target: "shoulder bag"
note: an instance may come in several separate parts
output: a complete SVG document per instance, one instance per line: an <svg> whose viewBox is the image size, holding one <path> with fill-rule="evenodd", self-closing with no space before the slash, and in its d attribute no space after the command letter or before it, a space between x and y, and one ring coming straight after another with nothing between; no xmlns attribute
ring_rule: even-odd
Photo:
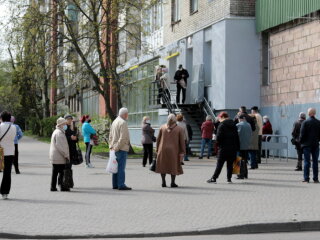
<svg viewBox="0 0 320 240"><path fill-rule="evenodd" d="M80 148L79 143L77 143L77 147L75 156L72 159L72 165L79 165L83 163L83 157L82 152Z"/></svg>
<svg viewBox="0 0 320 240"><path fill-rule="evenodd" d="M4 168L4 150L0 144L0 170L3 170ZM4 134L0 139L0 143L2 141L5 136L6 136L9 131L11 127L11 123L8 128Z"/></svg>

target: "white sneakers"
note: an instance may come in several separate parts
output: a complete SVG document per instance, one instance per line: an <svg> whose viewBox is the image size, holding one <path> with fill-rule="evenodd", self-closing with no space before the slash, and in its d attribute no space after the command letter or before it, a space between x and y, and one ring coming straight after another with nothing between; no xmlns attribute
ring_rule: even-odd
<svg viewBox="0 0 320 240"><path fill-rule="evenodd" d="M86 165L86 168L94 168L94 166L90 163Z"/></svg>
<svg viewBox="0 0 320 240"><path fill-rule="evenodd" d="M3 194L2 197L3 200L7 200L8 199L8 195L7 194Z"/></svg>

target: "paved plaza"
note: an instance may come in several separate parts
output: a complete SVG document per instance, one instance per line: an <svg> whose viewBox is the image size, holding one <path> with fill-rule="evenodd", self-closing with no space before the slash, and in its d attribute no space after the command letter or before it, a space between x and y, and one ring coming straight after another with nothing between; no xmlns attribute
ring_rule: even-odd
<svg viewBox="0 0 320 240"><path fill-rule="evenodd" d="M9 200L0 202L0 237L8 237L18 235L26 237L34 236L43 237L81 237L96 236L100 237L119 236L159 236L159 233L177 235L186 233L193 234L200 232L216 233L217 229L221 229L222 233L228 233L246 231L272 231L272 228L282 226L279 230L283 232L287 226L289 231L297 230L305 230L308 226L314 230L315 226L319 226L320 218L320 185L312 183L308 184L301 183L303 173L293 171L296 161L270 161L266 164L261 164L259 169L249 171L249 179L244 181L234 179L234 184L227 184L225 167L216 185L205 183L212 174L215 167L215 160L199 160L194 158L184 166L185 174L177 178L177 183L180 187L176 189L162 188L160 176L141 166L141 159L128 159L126 184L134 189L131 191L120 191L111 189L111 176L105 172L106 159L92 157L95 169L86 169L83 165L74 167L74 175L75 187L71 192L50 192L51 167L48 158L49 145L26 137L20 143L21 176L13 174L12 189ZM309 221L309 225L300 223ZM263 229L258 227L263 222ZM280 223L273 226L271 223Z"/></svg>

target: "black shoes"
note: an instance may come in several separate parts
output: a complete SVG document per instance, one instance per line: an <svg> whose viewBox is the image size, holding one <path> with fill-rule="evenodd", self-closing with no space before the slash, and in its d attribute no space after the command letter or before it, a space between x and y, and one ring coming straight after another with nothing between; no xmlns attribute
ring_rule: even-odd
<svg viewBox="0 0 320 240"><path fill-rule="evenodd" d="M203 157L199 157L199 159L203 159Z"/></svg>
<svg viewBox="0 0 320 240"><path fill-rule="evenodd" d="M124 187L117 189L123 191L132 190L132 188L126 186Z"/></svg>
<svg viewBox="0 0 320 240"><path fill-rule="evenodd" d="M309 183L309 180L304 180L301 182L305 183Z"/></svg>
<svg viewBox="0 0 320 240"><path fill-rule="evenodd" d="M181 164L181 165L185 165L182 161Z"/></svg>
<svg viewBox="0 0 320 240"><path fill-rule="evenodd" d="M297 167L294 171L302 171L302 166L301 168L299 168L301 167Z"/></svg>
<svg viewBox="0 0 320 240"><path fill-rule="evenodd" d="M55 192L58 191L57 188L51 188L50 190L51 192Z"/></svg>
<svg viewBox="0 0 320 240"><path fill-rule="evenodd" d="M61 192L69 192L71 190L68 188L61 188Z"/></svg>
<svg viewBox="0 0 320 240"><path fill-rule="evenodd" d="M163 183L162 186L163 188L167 187L166 183Z"/></svg>
<svg viewBox="0 0 320 240"><path fill-rule="evenodd" d="M177 188L179 186L177 184L173 183L171 183L171 188Z"/></svg>
<svg viewBox="0 0 320 240"><path fill-rule="evenodd" d="M319 183L319 180L314 180L314 183Z"/></svg>
<svg viewBox="0 0 320 240"><path fill-rule="evenodd" d="M191 161L189 159L185 159L184 161Z"/></svg>
<svg viewBox="0 0 320 240"><path fill-rule="evenodd" d="M210 156L207 156L207 159L210 159Z"/></svg>
<svg viewBox="0 0 320 240"><path fill-rule="evenodd" d="M232 183L231 179L228 179L227 182L228 184L232 184Z"/></svg>
<svg viewBox="0 0 320 240"><path fill-rule="evenodd" d="M207 183L217 183L215 178L210 178L212 179L207 180Z"/></svg>

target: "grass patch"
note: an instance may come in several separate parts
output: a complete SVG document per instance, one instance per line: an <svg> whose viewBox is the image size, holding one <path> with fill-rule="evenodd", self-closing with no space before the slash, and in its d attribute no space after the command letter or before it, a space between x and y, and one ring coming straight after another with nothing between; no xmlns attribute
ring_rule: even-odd
<svg viewBox="0 0 320 240"><path fill-rule="evenodd" d="M108 144L104 142L100 142L98 146L93 146L92 151L93 154L99 155L104 157L108 156L109 150L109 146ZM51 138L49 137L42 137L31 134L30 130L23 133L26 136L31 137L37 140L42 142L49 143L51 142ZM143 153L143 148L135 146L133 146L134 154L130 154L130 157L142 157ZM86 147L85 143L81 140L80 139L79 145L81 150L84 152L86 151Z"/></svg>

